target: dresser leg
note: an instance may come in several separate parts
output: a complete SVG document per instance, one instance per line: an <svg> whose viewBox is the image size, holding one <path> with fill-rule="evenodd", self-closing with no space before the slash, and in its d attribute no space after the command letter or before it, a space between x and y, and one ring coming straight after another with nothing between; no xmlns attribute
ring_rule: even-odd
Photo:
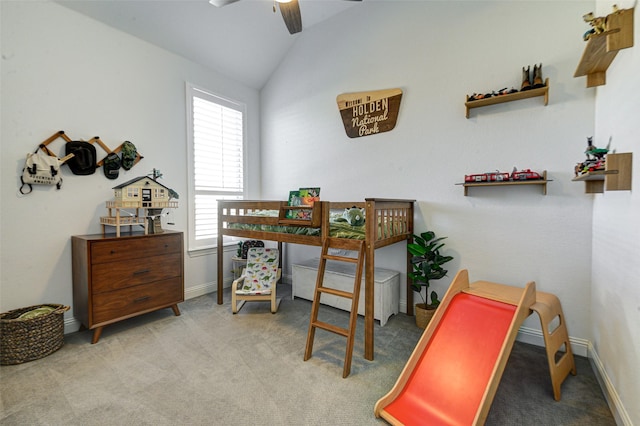
<svg viewBox="0 0 640 426"><path fill-rule="evenodd" d="M181 314L180 312L177 304L175 304L171 306L171 307L173 311L175 316L180 316Z"/></svg>
<svg viewBox="0 0 640 426"><path fill-rule="evenodd" d="M97 343L101 335L103 328L104 327L99 327L95 329L94 330L92 341L92 345L93 344Z"/></svg>

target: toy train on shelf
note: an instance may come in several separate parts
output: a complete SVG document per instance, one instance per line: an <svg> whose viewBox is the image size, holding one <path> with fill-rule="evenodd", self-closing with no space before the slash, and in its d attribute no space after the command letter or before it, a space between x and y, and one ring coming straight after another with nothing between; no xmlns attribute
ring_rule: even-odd
<svg viewBox="0 0 640 426"><path fill-rule="evenodd" d="M510 173L497 171L478 174L465 175L465 183L501 182L535 180L540 180L544 178L537 172L527 169L518 171L515 167L512 173Z"/></svg>

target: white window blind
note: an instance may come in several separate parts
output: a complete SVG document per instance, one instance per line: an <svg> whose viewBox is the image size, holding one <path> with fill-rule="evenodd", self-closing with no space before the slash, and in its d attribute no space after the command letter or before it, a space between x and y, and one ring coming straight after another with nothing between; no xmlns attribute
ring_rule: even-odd
<svg viewBox="0 0 640 426"><path fill-rule="evenodd" d="M242 199L244 194L244 105L217 96L188 84L187 90L191 152L189 161L191 170L190 213L190 250L215 246L217 235L217 199Z"/></svg>

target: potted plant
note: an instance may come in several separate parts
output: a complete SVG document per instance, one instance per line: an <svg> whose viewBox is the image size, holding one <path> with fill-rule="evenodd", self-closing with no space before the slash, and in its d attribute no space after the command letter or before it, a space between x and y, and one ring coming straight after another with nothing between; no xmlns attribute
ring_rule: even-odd
<svg viewBox="0 0 640 426"><path fill-rule="evenodd" d="M414 243L407 244L407 249L411 256L412 272L408 273L412 281L412 286L414 291L419 293L423 303L419 303L415 305L416 317L416 325L422 328L426 327L440 302L437 293L433 290L429 295L429 290L430 282L445 277L448 271L441 266L452 260L453 256L443 256L440 251L444 245L441 241L448 237L437 237L433 231L426 231L419 235L414 235ZM430 303L425 300L428 295ZM422 291L424 287L425 295L423 296Z"/></svg>

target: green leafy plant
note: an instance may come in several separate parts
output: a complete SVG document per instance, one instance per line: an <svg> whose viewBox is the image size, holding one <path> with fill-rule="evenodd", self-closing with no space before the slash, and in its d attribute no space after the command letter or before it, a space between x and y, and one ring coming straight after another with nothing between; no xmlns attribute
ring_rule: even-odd
<svg viewBox="0 0 640 426"><path fill-rule="evenodd" d="M454 259L452 256L441 255L440 251L444 245L441 241L448 237L437 237L433 231L426 231L419 235L414 235L414 242L407 245L408 252L412 255L411 262L414 271L409 273L409 277L413 280L412 285L414 291L419 293L423 301L425 306L436 307L440 302L437 294L434 290L429 294L430 303L426 303L425 297L422 294L422 288L425 287L425 296L428 294L430 282L445 277L448 271L441 266Z"/></svg>

